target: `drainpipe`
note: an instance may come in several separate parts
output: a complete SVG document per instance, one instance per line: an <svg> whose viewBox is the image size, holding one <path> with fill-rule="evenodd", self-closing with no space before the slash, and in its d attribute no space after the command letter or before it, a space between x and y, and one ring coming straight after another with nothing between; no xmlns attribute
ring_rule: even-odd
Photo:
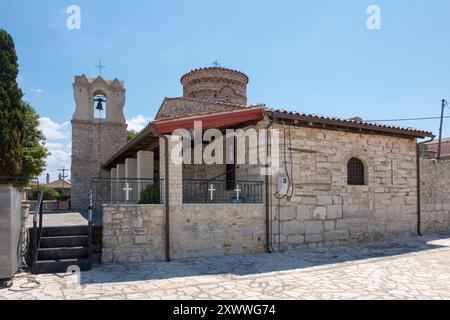
<svg viewBox="0 0 450 320"><path fill-rule="evenodd" d="M165 260L170 263L170 222L169 191L169 138L165 135L155 134L156 137L163 138L165 142L165 151L164 149L165 157L165 182L164 180L165 188L165 244Z"/></svg>
<svg viewBox="0 0 450 320"><path fill-rule="evenodd" d="M416 144L416 162L417 168L416 172L417 178L417 234L422 237L421 228L421 180L420 159L420 146L427 143L432 142L436 136L432 136L430 139Z"/></svg>
<svg viewBox="0 0 450 320"><path fill-rule="evenodd" d="M170 222L169 199L169 138L164 134L165 144L165 257L167 262L171 261L170 260Z"/></svg>
<svg viewBox="0 0 450 320"><path fill-rule="evenodd" d="M266 226L266 252L268 253L272 253L271 246L271 237L270 226L271 222L270 215L270 192L269 194L270 189L269 185L271 181L271 180L268 174L269 165L268 158L267 160L266 166L265 187L265 204ZM269 156L269 135L267 130L266 147L266 156ZM268 130L273 125L273 121L270 121L269 125L264 129Z"/></svg>

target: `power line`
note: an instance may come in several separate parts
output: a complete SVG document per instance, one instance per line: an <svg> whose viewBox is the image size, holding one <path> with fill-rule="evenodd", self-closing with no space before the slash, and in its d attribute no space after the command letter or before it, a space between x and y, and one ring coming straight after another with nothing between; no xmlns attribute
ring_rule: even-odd
<svg viewBox="0 0 450 320"><path fill-rule="evenodd" d="M424 120L428 120L441 119L441 117L424 117L420 118L413 118L397 119L393 119L375 120L364 120L367 122L388 122L405 121L413 121ZM444 119L450 118L450 116L445 116Z"/></svg>

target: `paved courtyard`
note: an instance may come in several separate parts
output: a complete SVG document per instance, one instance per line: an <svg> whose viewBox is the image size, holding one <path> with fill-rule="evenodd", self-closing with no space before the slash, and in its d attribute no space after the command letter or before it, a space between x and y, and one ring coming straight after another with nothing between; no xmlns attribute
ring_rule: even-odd
<svg viewBox="0 0 450 320"><path fill-rule="evenodd" d="M247 256L218 257L193 261L161 262L140 264L95 266L93 270L81 274L81 284L77 286L77 275L43 275L28 277L27 273L17 275L11 288L0 289L0 299L450 299L450 232L417 237L406 237L388 241L381 241L364 244L329 248L324 247L285 253L263 254Z"/></svg>

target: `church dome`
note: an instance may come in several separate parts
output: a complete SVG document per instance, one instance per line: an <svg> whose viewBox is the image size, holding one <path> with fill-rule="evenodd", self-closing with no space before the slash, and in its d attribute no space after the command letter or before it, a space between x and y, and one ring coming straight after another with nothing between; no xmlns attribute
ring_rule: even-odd
<svg viewBox="0 0 450 320"><path fill-rule="evenodd" d="M244 73L237 71L221 67L209 67L192 70L181 77L181 82L183 86L183 97L206 100L245 105L247 104L247 94L246 90L249 79Z"/></svg>

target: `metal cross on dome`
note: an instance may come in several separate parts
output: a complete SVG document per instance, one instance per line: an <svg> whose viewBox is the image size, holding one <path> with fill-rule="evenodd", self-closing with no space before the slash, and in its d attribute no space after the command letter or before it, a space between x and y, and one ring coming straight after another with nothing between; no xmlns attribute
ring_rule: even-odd
<svg viewBox="0 0 450 320"><path fill-rule="evenodd" d="M214 67L216 67L216 68L220 66L220 64L216 58L213 62Z"/></svg>

